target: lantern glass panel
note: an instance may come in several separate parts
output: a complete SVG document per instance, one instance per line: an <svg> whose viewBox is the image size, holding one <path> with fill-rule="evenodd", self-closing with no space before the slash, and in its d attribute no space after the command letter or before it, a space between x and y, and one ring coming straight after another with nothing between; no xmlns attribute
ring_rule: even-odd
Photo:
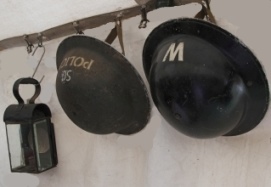
<svg viewBox="0 0 271 187"><path fill-rule="evenodd" d="M38 169L39 171L43 171L53 166L52 156L52 152L50 139L49 134L48 123L46 119L43 120L39 121L38 121L33 124L34 136L35 145L37 158L37 163Z"/></svg>
<svg viewBox="0 0 271 187"><path fill-rule="evenodd" d="M35 160L35 154L33 149L33 142L29 142L28 140L31 133L30 134L31 129L31 125L27 124L8 124L7 127L8 143L10 155L10 162L12 170L15 171L21 172L26 171L35 171L35 165L36 167Z"/></svg>

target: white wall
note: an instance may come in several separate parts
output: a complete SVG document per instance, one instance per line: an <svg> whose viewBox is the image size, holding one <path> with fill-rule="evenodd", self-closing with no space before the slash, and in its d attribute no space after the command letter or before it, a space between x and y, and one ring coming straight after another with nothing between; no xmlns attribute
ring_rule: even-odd
<svg viewBox="0 0 271 187"><path fill-rule="evenodd" d="M45 77L42 83L42 93L38 101L47 103L52 110L55 127L59 162L58 167L38 175L10 174L5 129L3 121L0 127L0 187L18 186L65 187L85 186L98 187L114 186L119 187L214 187L244 187L267 187L271 186L271 127L269 123L271 120L270 109L264 119L257 128L246 134L235 137L223 137L207 140L199 140L190 138L178 132L166 123L153 105L151 122L141 133L128 137L115 134L102 136L91 134L81 130L70 121L63 111L57 100L54 85L57 72L55 66L55 55L57 47L63 38L45 44L46 53L36 77L38 80L44 73ZM258 2L251 0L212 0L213 12L216 16L221 26L238 36L245 44L249 46L262 63L266 72L267 78L271 82L270 44L271 40L270 34L271 0L263 0ZM139 72L147 84L142 65L141 56L145 39L152 29L161 23L171 18L186 16L191 17L201 8L197 5L190 5L181 7L162 9L149 14L150 22L147 29L141 30L136 29L141 18L139 16L124 22L124 38L127 57ZM0 75L1 79L0 96L0 113L2 114L8 105L16 102L12 94L12 87L15 80L20 77L32 75L35 59L39 58L38 54L31 58L26 52L24 48L15 48L0 53ZM85 34L104 40L114 24L109 24L105 26L85 32ZM22 91L25 96L31 95L32 88L28 87ZM116 41L113 45L120 51L119 45Z"/></svg>

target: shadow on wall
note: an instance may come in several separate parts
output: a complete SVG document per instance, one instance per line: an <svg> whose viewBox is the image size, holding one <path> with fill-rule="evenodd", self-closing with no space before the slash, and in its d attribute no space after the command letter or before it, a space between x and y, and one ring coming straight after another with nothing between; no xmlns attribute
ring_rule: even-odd
<svg viewBox="0 0 271 187"><path fill-rule="evenodd" d="M10 175L5 175L3 181L3 187L14 187L18 186L25 187L38 187L40 182L39 178L33 175L27 174L8 174Z"/></svg>

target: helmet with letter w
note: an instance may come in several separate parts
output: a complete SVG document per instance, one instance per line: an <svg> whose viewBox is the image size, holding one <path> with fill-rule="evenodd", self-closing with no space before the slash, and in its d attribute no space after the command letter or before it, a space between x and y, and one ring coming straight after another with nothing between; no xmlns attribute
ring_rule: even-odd
<svg viewBox="0 0 271 187"><path fill-rule="evenodd" d="M162 24L153 30L148 37L145 43L143 51L143 64L146 76L149 82L153 100L159 111L168 123L181 132L189 136L197 138L211 138L223 135L228 136L239 135L248 132L258 125L263 118L267 110L269 102L269 92L267 80L264 72L260 63L250 50L238 39L228 32L214 24L198 19L183 18L168 21Z"/></svg>

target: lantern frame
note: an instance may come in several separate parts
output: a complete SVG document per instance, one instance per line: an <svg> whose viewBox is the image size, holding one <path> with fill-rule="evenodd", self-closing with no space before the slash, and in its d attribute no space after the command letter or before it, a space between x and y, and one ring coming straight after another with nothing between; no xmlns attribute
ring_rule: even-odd
<svg viewBox="0 0 271 187"><path fill-rule="evenodd" d="M4 120L6 128L8 149L9 155L10 166L11 172L40 173L50 169L56 166L58 162L57 155L55 138L54 131L54 126L51 120L52 115L49 107L45 104L35 104L34 102L40 93L41 88L39 82L32 78L22 78L17 80L14 84L13 89L13 94L20 104L14 104L7 107L4 114ZM19 84L31 84L35 86L35 93L29 101L25 104L19 93ZM11 136L15 133L20 136L18 137ZM16 150L20 146L21 150ZM17 167L13 166L17 164ZM16 158L15 160L12 158Z"/></svg>

